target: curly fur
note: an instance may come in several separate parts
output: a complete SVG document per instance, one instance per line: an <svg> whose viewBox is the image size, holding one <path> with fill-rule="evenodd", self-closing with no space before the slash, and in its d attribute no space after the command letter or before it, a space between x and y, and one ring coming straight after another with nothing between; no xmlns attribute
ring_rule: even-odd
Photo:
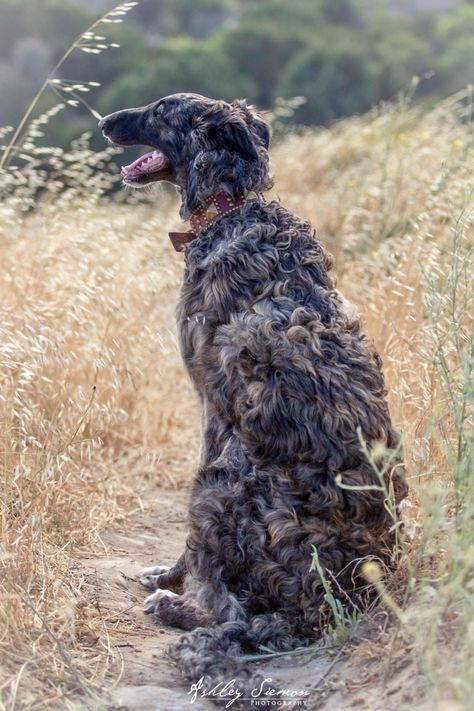
<svg viewBox="0 0 474 711"><path fill-rule="evenodd" d="M352 595L359 582L356 563L368 555L389 562L393 540L383 494L375 488L340 488L335 477L354 487L372 487L380 482L361 449L359 434L369 445L379 441L392 450L399 445L387 408L380 358L328 274L333 263L310 224L276 202L247 201L236 214L220 217L188 246L177 320L182 357L201 400L203 440L200 465L195 477L189 510L189 532L185 551L176 570L187 591L181 597L163 597L155 608L160 621L193 630L180 639L171 652L188 678L214 681L236 675L245 687L249 674L234 661L237 650L265 645L279 651L310 642L318 636L324 592L318 572L309 570L313 545L325 570L337 579L340 589ZM120 112L109 117L109 136L115 139L128 119L128 139L158 146L170 160L183 200L181 214L187 216L212 193L223 190L235 195L266 190L271 184L268 169L269 130L263 119L243 102L226 103L192 95L175 95L138 111L140 117L159 106L166 117L166 132L153 125L145 135L133 125L134 113ZM407 493L400 463L388 473L398 501ZM172 587L168 572L158 586Z"/></svg>

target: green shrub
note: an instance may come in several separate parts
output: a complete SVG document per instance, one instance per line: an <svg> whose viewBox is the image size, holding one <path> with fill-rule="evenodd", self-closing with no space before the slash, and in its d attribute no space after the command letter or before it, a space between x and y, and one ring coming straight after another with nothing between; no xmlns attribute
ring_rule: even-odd
<svg viewBox="0 0 474 711"><path fill-rule="evenodd" d="M161 45L155 57L149 62L141 75L130 72L121 77L107 90L103 92L100 101L100 108L104 113L124 107L143 104L169 94L184 91L206 94L217 98L232 99L239 96L247 96L250 92L249 83L235 71L230 60L221 50L217 42L202 42L184 37L168 40Z"/></svg>
<svg viewBox="0 0 474 711"><path fill-rule="evenodd" d="M350 44L341 37L337 43L327 44L318 44L297 54L282 75L278 91L283 97L306 96L306 102L295 111L295 121L305 124L325 124L340 117L367 110L375 99L374 90L374 73L370 62L364 51Z"/></svg>

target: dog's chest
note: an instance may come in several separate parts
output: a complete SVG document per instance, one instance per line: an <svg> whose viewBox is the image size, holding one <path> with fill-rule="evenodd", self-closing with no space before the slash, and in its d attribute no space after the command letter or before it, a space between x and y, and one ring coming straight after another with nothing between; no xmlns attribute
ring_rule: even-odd
<svg viewBox="0 0 474 711"><path fill-rule="evenodd" d="M183 360L192 379L198 388L204 381L206 372L211 366L216 356L213 342L216 330L222 322L222 316L220 317L216 308L215 299L210 298L209 289L204 280L201 282L184 282L176 311L179 345Z"/></svg>

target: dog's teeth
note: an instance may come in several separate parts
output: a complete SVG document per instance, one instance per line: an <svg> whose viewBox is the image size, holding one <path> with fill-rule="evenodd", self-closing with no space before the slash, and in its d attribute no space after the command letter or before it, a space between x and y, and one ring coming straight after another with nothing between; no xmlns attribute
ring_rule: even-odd
<svg viewBox="0 0 474 711"><path fill-rule="evenodd" d="M154 159L158 158L159 156L158 150L157 152L156 150L154 151L153 152L151 157Z"/></svg>

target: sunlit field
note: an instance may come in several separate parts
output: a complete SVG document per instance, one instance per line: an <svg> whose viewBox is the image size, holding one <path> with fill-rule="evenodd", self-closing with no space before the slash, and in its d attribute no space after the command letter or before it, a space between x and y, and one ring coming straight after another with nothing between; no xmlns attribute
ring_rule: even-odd
<svg viewBox="0 0 474 711"><path fill-rule="evenodd" d="M101 531L109 527L126 528L128 517L144 506L143 493L159 486L177 490L191 480L199 449L199 419L196 399L177 353L174 312L182 269L182 256L173 251L166 232L180 226L175 196L161 188L138 201L133 195L104 199L103 190L120 178L109 170L110 147L95 155L84 142L57 156L57 173L48 177L35 166L35 148L30 146L31 166L23 175L3 174L4 199L0 209L0 380L1 453L0 656L0 700L4 709L74 707L74 698L107 699L107 690L120 679L121 655L109 641L113 626L96 603L93 582L84 576L80 559L86 552L103 550ZM374 643L382 677L402 649L406 651L419 681L411 708L467 709L474 695L474 590L473 413L472 168L474 156L470 97L463 93L427 110L402 102L335 124L331 129L286 135L273 145L274 197L312 221L320 238L334 255L338 289L362 312L365 326L382 356L392 417L402 433L411 495L403 507L404 539L398 572L386 582L380 605L390 612L390 625Z"/></svg>

